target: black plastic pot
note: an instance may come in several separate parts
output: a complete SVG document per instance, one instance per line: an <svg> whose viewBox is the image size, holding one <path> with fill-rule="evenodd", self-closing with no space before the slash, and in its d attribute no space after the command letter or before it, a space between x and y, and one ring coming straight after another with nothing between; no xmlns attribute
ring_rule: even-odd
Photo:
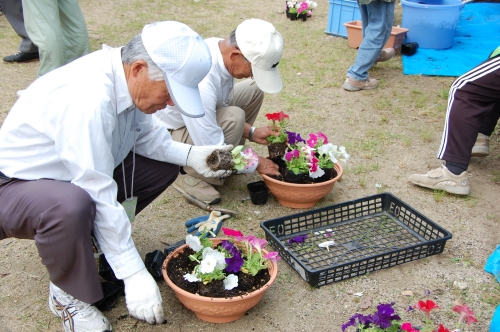
<svg viewBox="0 0 500 332"><path fill-rule="evenodd" d="M258 182L248 183L247 187L249 191L251 200L254 205L263 205L267 203L267 201L269 193L268 189L264 182L265 181L256 181Z"/></svg>
<svg viewBox="0 0 500 332"><path fill-rule="evenodd" d="M287 170L285 175L284 178L286 182L293 183L302 183L305 176L305 174L303 173L296 174L289 170Z"/></svg>

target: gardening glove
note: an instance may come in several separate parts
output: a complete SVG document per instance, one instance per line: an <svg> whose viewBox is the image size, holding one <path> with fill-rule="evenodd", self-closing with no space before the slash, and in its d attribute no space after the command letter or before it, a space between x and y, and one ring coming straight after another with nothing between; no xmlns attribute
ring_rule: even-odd
<svg viewBox="0 0 500 332"><path fill-rule="evenodd" d="M159 324L164 322L164 315L162 305L162 300L159 289L155 281L144 266L143 269L130 276L123 279L125 287L125 297L128 311L131 316L137 319L146 321L150 324L158 323Z"/></svg>
<svg viewBox="0 0 500 332"><path fill-rule="evenodd" d="M210 169L206 162L207 157L216 149L221 150L231 151L234 147L231 145L227 145L223 146L191 146L187 159L187 166L192 167L197 173L202 175L206 177L217 178L225 178L233 174L233 170L224 170L214 171Z"/></svg>
<svg viewBox="0 0 500 332"><path fill-rule="evenodd" d="M222 215L221 211L212 211L209 215L198 217L190 220L185 223L185 226L188 227L187 232L190 233L196 231L195 236L199 236L202 232L207 232L207 237L215 237L220 230L222 225L223 220L232 217L228 214ZM210 234L211 231L214 235Z"/></svg>

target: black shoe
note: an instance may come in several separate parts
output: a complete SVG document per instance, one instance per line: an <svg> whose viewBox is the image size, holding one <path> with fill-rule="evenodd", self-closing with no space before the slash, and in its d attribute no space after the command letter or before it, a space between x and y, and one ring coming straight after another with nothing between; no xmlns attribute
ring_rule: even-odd
<svg viewBox="0 0 500 332"><path fill-rule="evenodd" d="M4 57L2 61L9 62L24 62L31 61L37 59L39 59L39 54L38 52L28 53L22 52L18 52L18 53Z"/></svg>

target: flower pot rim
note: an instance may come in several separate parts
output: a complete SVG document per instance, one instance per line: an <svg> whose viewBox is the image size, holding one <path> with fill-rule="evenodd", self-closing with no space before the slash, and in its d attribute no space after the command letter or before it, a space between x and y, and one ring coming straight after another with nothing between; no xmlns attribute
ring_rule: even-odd
<svg viewBox="0 0 500 332"><path fill-rule="evenodd" d="M309 184L299 184L293 183L277 180L265 174L261 173L259 173L263 178L273 183L282 184L286 184L287 186L301 188L316 187L330 184L339 180L343 173L343 168L341 164L340 163L336 163L335 162L334 167L337 172L337 176L334 178L327 181Z"/></svg>
<svg viewBox="0 0 500 332"><path fill-rule="evenodd" d="M241 301L247 297L256 295L265 292L274 282L277 276L278 270L278 266L276 262L272 261L268 261L271 266L268 267L270 276L270 280L264 285L260 288L254 291L244 295L240 295L232 297L226 298L219 298L203 296L191 293L181 288L174 283L172 281L168 276L166 268L169 261L179 252L189 246L185 244L176 249L167 256L163 263L162 268L162 272L165 282L171 287L174 292L182 293L183 296L196 300L205 299L215 303L221 303ZM214 244L218 244L224 240L231 240L228 238L212 238L210 239ZM264 249L261 249L265 254L269 252Z"/></svg>

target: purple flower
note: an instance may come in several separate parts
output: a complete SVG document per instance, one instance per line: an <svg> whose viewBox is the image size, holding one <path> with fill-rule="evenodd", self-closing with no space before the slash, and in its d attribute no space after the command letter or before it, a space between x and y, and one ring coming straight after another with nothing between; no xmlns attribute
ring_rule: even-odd
<svg viewBox="0 0 500 332"><path fill-rule="evenodd" d="M379 304L377 307L377 312L373 315L373 319L372 321L374 324L379 326L379 327L384 329L389 327L392 326L392 321L395 320L401 320L401 319L398 315L394 314L394 310L392 306L394 305L394 302L393 302L389 304Z"/></svg>
<svg viewBox="0 0 500 332"><path fill-rule="evenodd" d="M297 133L289 131L284 131L287 133L288 137L288 142L290 145L294 145L300 143L298 142L306 143L304 139L302 139L299 133Z"/></svg>
<svg viewBox="0 0 500 332"><path fill-rule="evenodd" d="M355 326L359 324L364 324L362 325L367 326L374 321L372 321L372 316L370 315L365 315L357 313L350 318L348 322L342 325L342 331L346 331L344 330L351 326ZM357 324L356 322L357 319Z"/></svg>
<svg viewBox="0 0 500 332"><path fill-rule="evenodd" d="M234 244L229 241L225 240L221 241L221 246L228 251L228 253L233 256L231 257L225 258L225 262L227 265L225 269L224 270L231 273L236 273L240 271L242 266L244 262L242 256L241 257L241 252Z"/></svg>
<svg viewBox="0 0 500 332"><path fill-rule="evenodd" d="M307 234L303 234L305 235L300 235L289 239L288 242L290 244L297 243L299 244L304 242L307 237Z"/></svg>

